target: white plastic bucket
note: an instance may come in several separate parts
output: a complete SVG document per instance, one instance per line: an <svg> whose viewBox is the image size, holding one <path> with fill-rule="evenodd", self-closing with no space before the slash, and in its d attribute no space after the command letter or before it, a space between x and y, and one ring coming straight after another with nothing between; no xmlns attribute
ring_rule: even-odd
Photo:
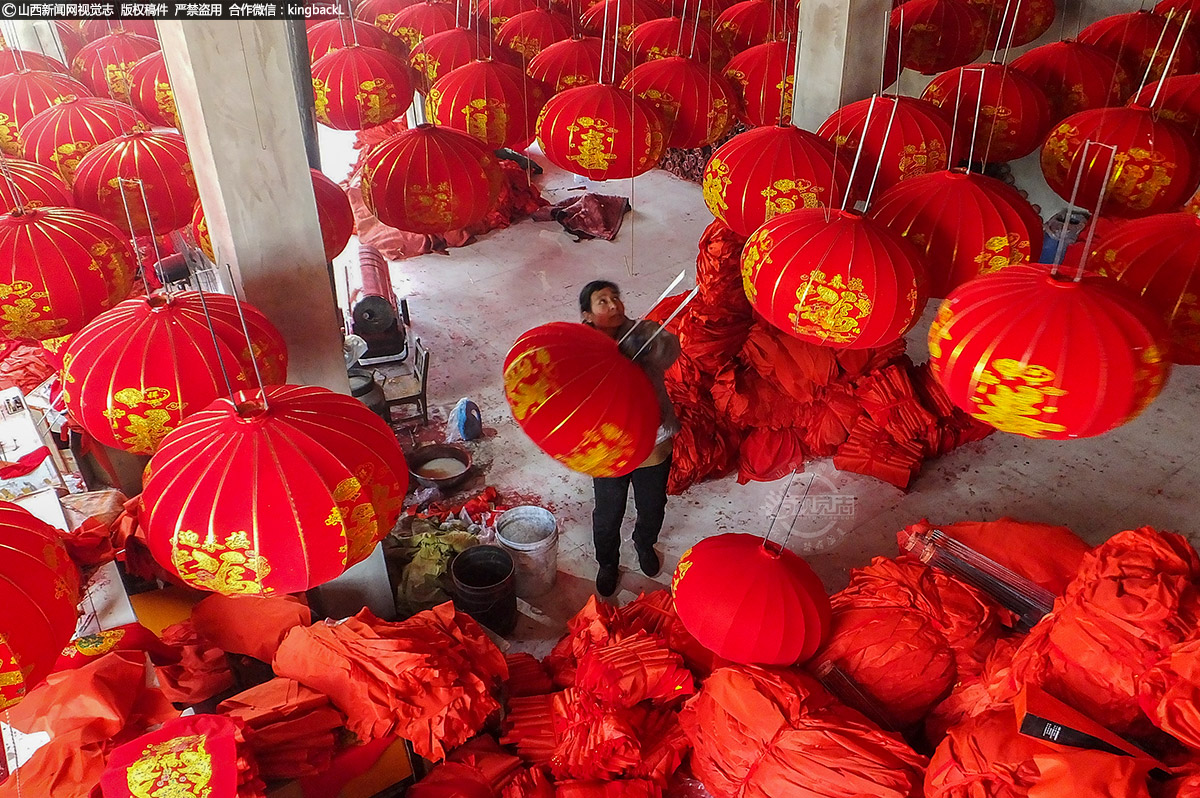
<svg viewBox="0 0 1200 798"><path fill-rule="evenodd" d="M534 506L521 506L506 511L498 518L495 526L497 542L512 555L516 568L516 591L518 596L526 599L543 595L554 586L557 574L557 520L547 509Z"/></svg>

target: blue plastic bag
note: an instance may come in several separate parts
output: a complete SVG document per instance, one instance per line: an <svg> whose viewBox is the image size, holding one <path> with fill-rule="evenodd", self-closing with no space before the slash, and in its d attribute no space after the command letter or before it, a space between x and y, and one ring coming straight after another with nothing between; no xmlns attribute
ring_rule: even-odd
<svg viewBox="0 0 1200 798"><path fill-rule="evenodd" d="M462 440L474 440L482 436L482 422L480 409L474 402L466 398L461 398L450 412L447 423L447 441Z"/></svg>

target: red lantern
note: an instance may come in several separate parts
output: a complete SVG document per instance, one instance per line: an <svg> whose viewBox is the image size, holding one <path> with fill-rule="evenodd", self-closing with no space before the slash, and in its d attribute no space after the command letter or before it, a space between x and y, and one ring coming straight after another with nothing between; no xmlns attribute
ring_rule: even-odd
<svg viewBox="0 0 1200 798"><path fill-rule="evenodd" d="M135 235L164 234L188 224L198 192L183 136L173 131L133 131L97 145L77 164L73 188L77 206L93 212L129 231L131 218Z"/></svg>
<svg viewBox="0 0 1200 798"><path fill-rule="evenodd" d="M720 14L739 0L670 0L668 11L673 16L696 21L697 19L702 30L711 30Z"/></svg>
<svg viewBox="0 0 1200 798"><path fill-rule="evenodd" d="M57 59L35 51L2 49L0 53L0 74L9 74L21 70L33 70L55 72L62 74L69 74L68 68Z"/></svg>
<svg viewBox="0 0 1200 798"><path fill-rule="evenodd" d="M162 52L158 51L148 55L136 63L129 73L130 99L133 105L153 124L158 126L179 128L179 122L176 104Z"/></svg>
<svg viewBox="0 0 1200 798"><path fill-rule="evenodd" d="M77 332L96 315L123 300L131 290L135 267L127 236L106 220L85 211L61 206L30 210L15 210L0 218L0 332L6 338L30 341L49 339Z"/></svg>
<svg viewBox="0 0 1200 798"><path fill-rule="evenodd" d="M258 769L254 755L255 747L246 743L249 733L241 721L230 716L214 714L194 714L171 719L152 731L136 737L107 751L104 766L92 795L113 798L139 798L165 794L163 787L184 796L236 798L255 798L264 794L265 785L258 777Z"/></svg>
<svg viewBox="0 0 1200 798"><path fill-rule="evenodd" d="M514 343L504 362L505 395L517 424L542 451L575 471L595 477L610 477L628 474L642 464L654 448L659 416L653 387L640 366L620 352L615 340L586 325L554 321L526 332Z"/></svg>
<svg viewBox="0 0 1200 798"><path fill-rule="evenodd" d="M987 0L966 0L979 11L988 25L985 37L985 48L1000 51L1012 46L1017 47L1033 42L1048 31L1056 16L1055 0Z"/></svg>
<svg viewBox="0 0 1200 798"><path fill-rule="evenodd" d="M316 115L319 122L335 129L346 130L361 130L388 122L404 114L412 102L413 88L408 67L401 58L375 48L351 46L330 52L312 64L312 70Z"/></svg>
<svg viewBox="0 0 1200 798"><path fill-rule="evenodd" d="M286 379L287 353L283 338L258 310L227 295L186 291L169 296L161 294L127 300L97 317L71 339L62 362L63 396L73 419L100 443L139 455L154 454L165 436L186 418L227 394L229 383L237 390L249 389L255 382L255 358L265 384L278 383ZM252 354L240 322L239 303L251 332Z"/></svg>
<svg viewBox="0 0 1200 798"><path fill-rule="evenodd" d="M530 145L538 115L545 102L544 93L538 83L530 79L518 68L492 60L471 62L441 77L430 90L427 101L428 115L436 124L458 130L473 136L492 149L504 147L520 151Z"/></svg>
<svg viewBox="0 0 1200 798"><path fill-rule="evenodd" d="M532 78L540 81L556 94L570 88L600 83L615 71L614 81L620 81L630 70L628 54L617 52L615 70L610 46L606 49L605 44L599 37L575 37L569 40L551 44L530 61L528 73Z"/></svg>
<svg viewBox="0 0 1200 798"><path fill-rule="evenodd" d="M738 117L747 126L775 125L791 119L795 68L795 50L785 42L773 41L751 47L732 57L724 71L724 75L733 86L740 102L736 106Z"/></svg>
<svg viewBox="0 0 1200 798"><path fill-rule="evenodd" d="M762 317L788 334L817 345L851 349L876 347L893 342L904 335L917 321L926 305L926 268L916 248L882 224L849 211L806 209L776 216L762 225L748 240L742 254L742 275L747 298Z"/></svg>
<svg viewBox="0 0 1200 798"><path fill-rule="evenodd" d="M715 36L733 53L770 41L787 39L789 31L793 29L792 18L788 11L790 3L777 6L768 0L742 0L723 11L718 17L713 28Z"/></svg>
<svg viewBox="0 0 1200 798"><path fill-rule="evenodd" d="M393 18L386 29L388 33L401 39L411 52L425 37L454 28L458 25L456 6L432 0L427 0L401 9Z"/></svg>
<svg viewBox="0 0 1200 798"><path fill-rule="evenodd" d="M728 60L728 55L724 48L714 37L711 28L704 27L698 30L694 22L677 17L668 17L647 21L637 26L631 33L628 40L628 47L636 63L674 56L686 56L702 63L720 66Z"/></svg>
<svg viewBox="0 0 1200 798"><path fill-rule="evenodd" d="M918 176L898 184L881 194L870 208L869 216L902 235L924 253L929 272L931 297L944 297L955 287L975 277L997 271L1012 264L1028 262L1040 255L1043 241L1042 220L1026 199L1014 188L998 180L976 173L956 169Z"/></svg>
<svg viewBox="0 0 1200 798"><path fill-rule="evenodd" d="M598 0L585 10L581 17L581 24L584 30L592 35L605 37L611 44L615 35L617 41L623 45L632 31L641 23L654 19L669 17L670 12L654 0Z"/></svg>
<svg viewBox="0 0 1200 798"><path fill-rule="evenodd" d="M852 103L834 112L818 129L817 134L829 141L848 158L853 158L860 147L864 147L854 186L854 193L865 196L874 182L877 190L886 189L904 180L945 169L961 157L963 148L956 145L951 123L942 110L931 103L913 98L876 96L872 110L872 99Z"/></svg>
<svg viewBox="0 0 1200 798"><path fill-rule="evenodd" d="M736 136L715 151L705 168L702 185L705 202L715 217L740 235L747 237L771 217L798 209L840 205L850 182L849 170L830 144L814 134L789 125L774 125L750 130Z"/></svg>
<svg viewBox="0 0 1200 798"><path fill-rule="evenodd" d="M486 58L490 50L490 38L482 38L479 32L461 26L425 37L413 50L410 56L410 64L417 74L420 88L425 94L437 79L472 61Z"/></svg>
<svg viewBox="0 0 1200 798"><path fill-rule="evenodd" d="M90 96L91 92L81 83L66 75L51 72L20 71L0 76L0 150L9 155L21 156L20 127L40 112L72 96L82 97Z"/></svg>
<svg viewBox="0 0 1200 798"><path fill-rule="evenodd" d="M87 42L80 31L71 22L63 20L55 20L53 23L67 63L69 64Z"/></svg>
<svg viewBox="0 0 1200 798"><path fill-rule="evenodd" d="M75 171L81 159L97 146L124 133L148 128L146 120L129 106L112 100L89 97L76 98L72 97L39 113L24 125L22 131L23 153L25 157L55 170L68 187L73 184Z"/></svg>
<svg viewBox="0 0 1200 798"><path fill-rule="evenodd" d="M1159 394L1169 372L1166 331L1154 312L1133 294L1108 278L1088 273L1079 282L1051 275L1049 265L1016 265L959 286L942 304L928 336L932 368L954 403L975 418L1006 432L1037 438L1066 439L1100 435L1134 418Z"/></svg>
<svg viewBox="0 0 1200 798"><path fill-rule="evenodd" d="M493 169L488 154L476 139L458 131L430 125L421 125L386 138L368 153L363 169L361 184L364 204L385 224L405 231L434 235L465 227L483 218L497 199L497 191L490 173Z"/></svg>
<svg viewBox="0 0 1200 798"><path fill-rule="evenodd" d="M1200 135L1200 75L1175 75L1149 84L1131 100L1131 104L1149 108L1154 97L1158 93L1158 101L1153 106L1158 116L1178 123L1188 130L1193 136Z"/></svg>
<svg viewBox="0 0 1200 798"><path fill-rule="evenodd" d="M397 521L408 482L407 467L397 440L386 423L355 398L317 387L284 385L237 393L235 400L221 399L190 416L165 438L151 461L142 501L148 516L147 543L156 560L190 586L229 595L267 595L299 592L329 581L366 558Z"/></svg>
<svg viewBox="0 0 1200 798"><path fill-rule="evenodd" d="M79 572L70 559L57 530L17 505L0 501L0 533L5 543L0 549L0 603L7 619L0 629L0 710L12 707L47 676L75 632L80 596Z"/></svg>
<svg viewBox="0 0 1200 798"><path fill-rule="evenodd" d="M969 156L972 161L1003 162L1021 158L1037 149L1051 125L1049 100L1038 83L1024 74L997 62L958 68L933 78L922 96L961 121L964 141L969 132L975 143ZM977 129L975 118L978 109L979 116Z"/></svg>
<svg viewBox="0 0 1200 798"><path fill-rule="evenodd" d="M738 663L783 666L798 664L812 657L821 645L831 625L830 602L818 577L799 555L755 535L728 533L703 539L683 554L672 581L675 609L683 625L696 640L722 658Z"/></svg>
<svg viewBox="0 0 1200 798"><path fill-rule="evenodd" d="M1171 338L1170 359L1177 364L1200 365L1200 261L1200 219L1190 213L1169 213L1126 222L1096 241L1089 264L1139 294L1167 325Z"/></svg>
<svg viewBox="0 0 1200 798"><path fill-rule="evenodd" d="M34 162L16 159L4 159L3 170L5 179L0 179L0 197L4 204L3 210L7 211L23 206L34 208L50 206L72 206L71 192L64 183L58 172ZM9 179L16 188L15 195Z"/></svg>
<svg viewBox="0 0 1200 798"><path fill-rule="evenodd" d="M1096 47L1071 40L1065 40L1034 48L1013 60L1009 66L1029 77L1042 88L1050 103L1052 124L1072 114L1089 109L1118 105L1124 102L1132 89L1128 75L1116 60Z"/></svg>
<svg viewBox="0 0 1200 798"><path fill-rule="evenodd" d="M121 32L158 40L158 33L153 20L145 19L93 19L84 22L80 32L84 39L88 42L93 42L103 37Z"/></svg>
<svg viewBox="0 0 1200 798"><path fill-rule="evenodd" d="M970 63L981 55L985 47L987 27L985 18L971 5L961 0L908 0L891 12L890 24L893 35L899 36L903 66L930 75Z"/></svg>
<svg viewBox="0 0 1200 798"><path fill-rule="evenodd" d="M646 62L633 68L621 84L655 107L662 116L671 132L668 147L693 149L709 145L723 137L734 124L735 93L727 81L711 68L691 59L676 56Z"/></svg>
<svg viewBox="0 0 1200 798"><path fill-rule="evenodd" d="M1162 0L1153 8L1153 13L1181 24L1185 15L1190 11L1191 15L1189 23L1200 18L1200 4L1193 0Z"/></svg>
<svg viewBox="0 0 1200 798"><path fill-rule="evenodd" d="M632 178L654 167L665 154L668 134L666 123L650 103L609 85L595 84L563 90L547 102L537 122L537 136L540 147L550 161L564 170L595 180Z"/></svg>
<svg viewBox="0 0 1200 798"><path fill-rule="evenodd" d="M526 11L535 10L540 7L538 0L481 0L478 4L476 12L482 30L490 32L496 31L511 18Z"/></svg>
<svg viewBox="0 0 1200 798"><path fill-rule="evenodd" d="M370 23L348 18L340 18L322 21L307 30L306 35L311 63L329 53L353 45L384 50L402 58L408 57L408 51L400 37L391 35Z"/></svg>
<svg viewBox="0 0 1200 798"><path fill-rule="evenodd" d="M551 44L569 39L572 35L571 19L558 12L540 9L535 9L522 12L510 18L499 27L497 34L497 42L518 54L526 63Z"/></svg>
<svg viewBox="0 0 1200 798"><path fill-rule="evenodd" d="M1148 11L1137 11L1103 18L1080 31L1077 40L1097 47L1119 62L1135 84L1141 83L1148 73L1148 80L1156 80L1161 77L1179 34L1178 24ZM1194 73L1200 66L1200 48L1192 38L1185 35L1179 42L1172 64L1172 74Z"/></svg>
<svg viewBox="0 0 1200 798"><path fill-rule="evenodd" d="M130 70L141 58L161 49L157 40L119 30L89 43L72 60L72 72L98 96L129 102L130 98Z"/></svg>
<svg viewBox="0 0 1200 798"><path fill-rule="evenodd" d="M1137 217L1173 210L1181 206L1194 192L1200 179L1200 153L1194 140L1175 122L1157 118L1145 107L1090 109L1068 117L1049 134L1041 153L1042 171L1050 187L1061 197L1069 199L1079 170L1084 170L1076 203L1079 207L1096 208L1111 157L1115 159L1101 213L1124 217ZM1084 146L1089 140L1116 147L1115 157L1106 146Z"/></svg>
<svg viewBox="0 0 1200 798"><path fill-rule="evenodd" d="M422 0L365 0L354 7L354 18L370 23L386 32L397 14L408 7L418 4Z"/></svg>

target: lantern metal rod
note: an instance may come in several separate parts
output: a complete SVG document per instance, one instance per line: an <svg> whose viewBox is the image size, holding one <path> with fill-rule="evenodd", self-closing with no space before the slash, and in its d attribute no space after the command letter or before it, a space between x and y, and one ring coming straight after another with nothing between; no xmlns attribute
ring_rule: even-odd
<svg viewBox="0 0 1200 798"><path fill-rule="evenodd" d="M684 300L662 323L659 327L634 354L631 360L636 360L679 314L683 311L698 294L700 288L697 286L690 292Z"/></svg>
<svg viewBox="0 0 1200 798"><path fill-rule="evenodd" d="M878 97L873 95L870 100L867 113L864 121L863 130L859 140L859 145L856 152L848 182L840 210L845 211L852 195L854 183L857 172L862 156L865 142L876 101Z"/></svg>
<svg viewBox="0 0 1200 798"><path fill-rule="evenodd" d="M1071 223L1072 213L1076 205L1076 201L1084 170L1083 161L1086 160L1088 151L1091 145L1096 142L1089 138L1084 144L1082 157L1067 205L1064 211L1063 229L1061 229L1050 274L1056 275L1066 247L1065 233L1067 225Z"/></svg>
<svg viewBox="0 0 1200 798"><path fill-rule="evenodd" d="M895 98L893 103L880 149L880 155L869 187L864 206L864 212L870 206L881 168L887 145L899 104L899 99ZM865 142L865 130L864 132L864 144Z"/></svg>
<svg viewBox="0 0 1200 798"><path fill-rule="evenodd" d="M1006 0L1002 17L997 27L998 28L995 46L992 48L994 53L1000 49L1003 41L1004 29L1004 23L1008 18L1009 11L1011 10L1013 0ZM995 10L995 4L989 4L989 24L992 16ZM1018 9L1020 4L1020 0L1018 0Z"/></svg>
<svg viewBox="0 0 1200 798"><path fill-rule="evenodd" d="M24 208L27 202L27 198L18 186L12 173L10 163L6 154L0 151L0 172L7 183L12 194L14 202L20 207Z"/></svg>
<svg viewBox="0 0 1200 798"><path fill-rule="evenodd" d="M621 37L620 32L621 27L620 22L621 0L615 0L616 4L614 15L613 46L613 55L611 69L611 75L610 84L616 85L617 63Z"/></svg>
<svg viewBox="0 0 1200 798"><path fill-rule="evenodd" d="M1085 242L1084 249L1081 255L1074 282L1079 283L1082 279L1084 274L1094 238L1096 226L1095 221L1099 216L1101 207L1108 191L1109 181L1115 164L1117 149L1115 145L1100 144L1100 146L1110 149L1109 160L1095 209Z"/></svg>
<svg viewBox="0 0 1200 798"><path fill-rule="evenodd" d="M154 250L156 261L156 268L161 259L161 254L158 246L157 237L143 181L140 179L136 179L136 183L141 197L146 214L147 224L152 246Z"/></svg>
<svg viewBox="0 0 1200 798"><path fill-rule="evenodd" d="M680 272L677 276L659 296L651 306L651 310L664 300L670 293L684 278L686 273L686 269ZM627 332L617 341L618 347L626 340L636 326Z"/></svg>
<svg viewBox="0 0 1200 798"><path fill-rule="evenodd" d="M694 57L697 40L701 24L701 13L703 0L697 0L695 10L695 20L692 35L691 44L688 57L690 58ZM681 22L680 26L682 32L683 24L686 20L686 12L681 18ZM711 50L711 28L710 30L710 52ZM709 66L711 76L712 73L711 62Z"/></svg>
<svg viewBox="0 0 1200 798"><path fill-rule="evenodd" d="M976 141L980 116L982 115L982 105L984 86L984 82L986 75L985 69L980 68L968 70L978 72L979 76L979 90L978 94L976 115L974 120L970 145L968 155L968 172L974 160ZM961 91L957 102L962 103ZM993 132L995 127L993 123L992 130ZM986 159L987 153L984 154Z"/></svg>
<svg viewBox="0 0 1200 798"><path fill-rule="evenodd" d="M1157 81L1157 85L1153 96L1150 103L1151 110L1153 110L1158 101L1166 81L1169 76L1176 55L1190 18L1191 10L1189 9L1185 14L1184 19L1171 51L1168 56L1163 72L1162 77Z"/></svg>
<svg viewBox="0 0 1200 798"><path fill-rule="evenodd" d="M806 486L803 494L798 505L797 511L790 525L784 541L780 546L785 549L792 533L797 520L803 512L804 504L808 494L818 475L814 474Z"/></svg>
<svg viewBox="0 0 1200 798"><path fill-rule="evenodd" d="M794 468L790 476L775 512L772 514L771 521L763 537L763 546L768 542L772 531L779 514L782 510L792 483L796 476L798 469Z"/></svg>
<svg viewBox="0 0 1200 798"><path fill-rule="evenodd" d="M887 52L890 35L890 19L891 11L890 4L885 4L884 8L885 12L883 18L884 22L883 29L882 54L880 74L880 83L879 94L883 96L886 86L885 84L887 71Z"/></svg>
<svg viewBox="0 0 1200 798"><path fill-rule="evenodd" d="M245 337L250 358L264 408L269 411L269 406L264 385L258 363L258 358L254 350L254 346L249 332L241 302L238 297L236 281L233 276L231 265L227 262L225 266L229 277L230 285L243 332Z"/></svg>
<svg viewBox="0 0 1200 798"><path fill-rule="evenodd" d="M1159 35L1154 49L1147 63L1146 69L1140 82L1137 90L1134 94L1135 97L1146 85L1153 70L1154 63L1167 31L1167 26L1165 22ZM1164 70L1164 77L1168 73Z"/></svg>
<svg viewBox="0 0 1200 798"><path fill-rule="evenodd" d="M783 79L780 85L780 93L778 113L777 119L781 125L784 124L784 116L786 105L786 95L787 81L789 76L787 68L787 57L790 53L792 49L792 35L789 29L787 36L782 65ZM764 86L766 82L764 79Z"/></svg>
<svg viewBox="0 0 1200 798"><path fill-rule="evenodd" d="M131 247L137 264L137 269L134 277L141 276L144 278L144 269L141 258L134 231L134 226L131 212L124 186L126 178L118 176L118 186L122 201L129 229Z"/></svg>
<svg viewBox="0 0 1200 798"><path fill-rule="evenodd" d="M601 36L601 40L600 61L598 69L598 82L602 84L604 81L604 62L607 49L607 40L609 32L608 23L611 4L612 0L606 0L604 7ZM614 49L614 62L616 57L616 53Z"/></svg>
<svg viewBox="0 0 1200 798"><path fill-rule="evenodd" d="M687 19L688 1L684 0L681 12L679 30L677 38L677 53L682 55L682 45L684 33L684 26Z"/></svg>
<svg viewBox="0 0 1200 798"><path fill-rule="evenodd" d="M210 334L221 373L229 394L230 402L236 406L235 393L226 368L225 359L220 356L221 352L210 313L208 308L204 290L198 279L197 288L202 308Z"/></svg>

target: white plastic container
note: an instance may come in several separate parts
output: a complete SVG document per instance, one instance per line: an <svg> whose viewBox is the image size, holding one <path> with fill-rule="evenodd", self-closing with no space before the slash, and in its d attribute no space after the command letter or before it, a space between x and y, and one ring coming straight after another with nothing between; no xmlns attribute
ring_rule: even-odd
<svg viewBox="0 0 1200 798"><path fill-rule="evenodd" d="M558 531L556 518L547 509L534 506L520 506L504 512L497 520L495 526L497 543L510 553L516 566L516 591L518 596L527 599L543 595L554 586L557 575L557 543Z"/></svg>

